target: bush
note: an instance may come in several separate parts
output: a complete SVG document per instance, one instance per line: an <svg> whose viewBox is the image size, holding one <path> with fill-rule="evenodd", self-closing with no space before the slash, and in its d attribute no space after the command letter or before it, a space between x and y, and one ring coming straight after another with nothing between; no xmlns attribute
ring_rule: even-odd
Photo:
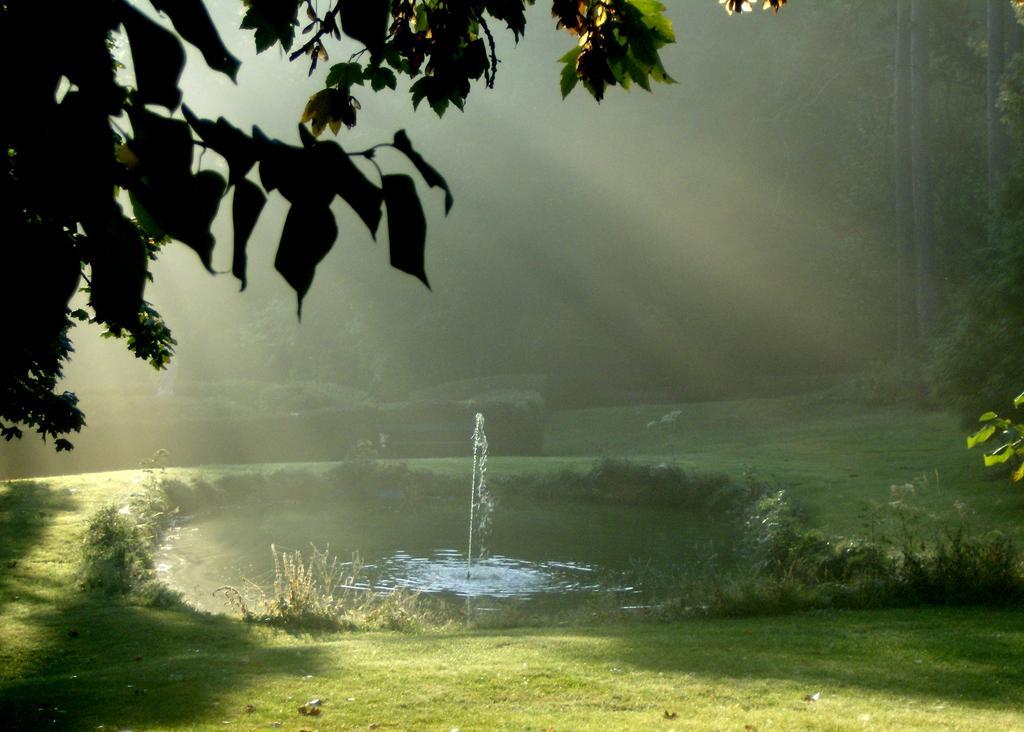
<svg viewBox="0 0 1024 732"><path fill-rule="evenodd" d="M1011 540L998 533L975 539L967 538L961 529L948 536L940 537L932 551L926 554L905 550L899 560L895 571L898 594L905 602L913 603L958 605L967 604L1000 604L1017 600L1024 596L1024 575L1020 556Z"/></svg>
<svg viewBox="0 0 1024 732"><path fill-rule="evenodd" d="M692 512L726 518L749 511L753 501L767 490L763 484L753 479L736 481L722 474L694 474L668 464L650 465L634 463L627 460L607 459L596 461L587 473L566 471L550 474L524 476L492 477L489 486L502 500L519 501L557 500L618 505L641 506L688 509Z"/></svg>
<svg viewBox="0 0 1024 732"><path fill-rule="evenodd" d="M106 506L91 517L85 536L83 551L84 564L82 582L88 588L102 589L108 593L126 594L142 583L152 578L152 563L149 538L130 516L115 506Z"/></svg>
<svg viewBox="0 0 1024 732"><path fill-rule="evenodd" d="M772 614L811 609L847 608L852 609L932 604L945 605L997 605L1024 600L1024 562L1011 541L999 533L970 539L962 529L924 542L906 532L905 517L897 516L904 533L898 545L884 541L832 540L801 527L782 491L760 500L757 511L749 521L747 547L750 571L736 578L700 584L686 594L696 602L677 601L677 610L718 615L747 615ZM905 509L895 501L893 511Z"/></svg>
<svg viewBox="0 0 1024 732"><path fill-rule="evenodd" d="M157 581L153 564L153 552L157 545L163 523L167 516L164 493L158 489L158 482L153 471L144 471L148 476L145 490L133 495L127 506L105 506L90 517L81 548L82 562L81 583L84 588L127 597L134 603L154 607L170 607L181 603L181 595Z"/></svg>
<svg viewBox="0 0 1024 732"><path fill-rule="evenodd" d="M229 585L217 589L246 622L265 624L295 630L358 630L375 629L408 631L439 622L436 609L423 602L418 594L398 589L383 594L359 587L361 583L362 562L357 554L350 563L343 563L326 550L320 551L314 545L307 561L299 551L280 551L272 544L271 549L274 559L274 584L269 593L257 584L248 581L245 592Z"/></svg>

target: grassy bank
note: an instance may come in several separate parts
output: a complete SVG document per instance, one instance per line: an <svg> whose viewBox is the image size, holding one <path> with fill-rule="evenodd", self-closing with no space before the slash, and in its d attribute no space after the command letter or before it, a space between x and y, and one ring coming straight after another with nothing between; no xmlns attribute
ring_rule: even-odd
<svg viewBox="0 0 1024 732"><path fill-rule="evenodd" d="M4 568L0 592L0 718L16 725L67 728L257 729L281 721L286 729L423 729L427 730L554 729L787 729L1014 729L1024 723L1024 622L1016 611L977 609L932 609L853 613L814 613L781 618L742 620L698 620L668 624L621 623L600 627L298 636L180 609L160 610L130 606L76 590L75 544L92 509L132 493L135 475L121 473L0 487ZM298 715L297 707L314 696L326 701L314 721Z"/></svg>
<svg viewBox="0 0 1024 732"><path fill-rule="evenodd" d="M90 517L105 504L127 505L148 479L140 470L0 483L0 728L268 729L280 721L283 729L563 730L1020 729L1024 725L1024 615L1015 609L943 608L805 613L782 617L649 623L633 619L599 625L488 630L456 628L419 632L298 635L188 610L141 607L79 589L81 541ZM858 527L864 507L889 498L889 486L938 472L939 480L918 481L923 502L936 506L935 523L948 503L961 499L976 510L969 520L980 529L1024 523L1023 500L1004 482L986 479L949 418L889 410L855 410L813 418L816 408L811 402L783 401L695 406L660 433L644 427L664 409L598 410L556 415L550 446L565 457L492 459L491 474L589 470L595 456L625 454L644 462L674 461L695 470L738 471L750 465L789 489L808 509L812 525L834 531ZM254 470L265 474L277 467L222 466L213 468L167 470L168 477L211 480ZM453 476L467 473L464 460L423 460L411 466ZM312 697L325 700L316 718L301 716L296 709Z"/></svg>
<svg viewBox="0 0 1024 732"><path fill-rule="evenodd" d="M1000 473L982 468L980 452L965 450L965 431L953 416L940 412L923 412L900 408L867 407L825 400L815 396L740 401L577 410L552 413L545 445L548 453L568 463L591 456L616 456L651 462L669 461L688 469L709 470L735 476L747 469L782 486L807 512L810 525L830 533L853 535L863 532L866 513L872 505L889 501L891 486L915 482L923 503L929 504L932 524L967 523L980 530L998 528L1020 540L1024 537L1024 495ZM680 412L674 421L662 423L658 420L676 408Z"/></svg>

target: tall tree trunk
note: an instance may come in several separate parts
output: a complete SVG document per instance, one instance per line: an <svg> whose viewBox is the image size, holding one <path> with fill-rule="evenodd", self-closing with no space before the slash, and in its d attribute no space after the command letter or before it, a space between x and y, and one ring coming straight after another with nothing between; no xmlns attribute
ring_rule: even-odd
<svg viewBox="0 0 1024 732"><path fill-rule="evenodd" d="M1007 62L1011 62L1017 54L1021 53L1024 42L1024 33L1018 20L1014 5L1011 4L1006 35L1007 44L1006 57Z"/></svg>
<svg viewBox="0 0 1024 732"><path fill-rule="evenodd" d="M897 17L895 47L894 84L894 195L895 231L897 239L897 333L896 353L898 362L905 363L913 356L918 340L916 293L916 257L913 235L913 191L911 175L911 96L910 37L910 0L897 0Z"/></svg>
<svg viewBox="0 0 1024 732"><path fill-rule="evenodd" d="M1005 45L1004 32L1008 3L1004 0L988 0L987 9L987 125L988 147L988 199L990 209L994 209L998 199L1001 184L1005 177L1006 165L1008 157L1008 140L998 107L1000 85L1005 66Z"/></svg>
<svg viewBox="0 0 1024 732"><path fill-rule="evenodd" d="M912 111L911 134L912 195L913 207L913 237L916 254L916 284L919 337L922 341L934 333L938 305L937 278L933 239L933 211L930 178L929 122L930 118L929 87L929 6L933 0L911 0L910 20L911 24L911 103Z"/></svg>

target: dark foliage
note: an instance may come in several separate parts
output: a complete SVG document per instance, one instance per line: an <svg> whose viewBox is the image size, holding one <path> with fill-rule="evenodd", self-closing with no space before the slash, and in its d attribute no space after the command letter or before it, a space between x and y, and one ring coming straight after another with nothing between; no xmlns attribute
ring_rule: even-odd
<svg viewBox="0 0 1024 732"><path fill-rule="evenodd" d="M503 500L532 502L539 501L576 501L594 504L641 506L681 509L720 520L739 519L747 514L754 503L768 489L762 484L753 480L738 482L722 474L693 474L671 465L646 465L619 459L601 459L586 474L569 471L533 476L516 476L492 480L489 485Z"/></svg>
<svg viewBox="0 0 1024 732"><path fill-rule="evenodd" d="M337 143L318 143L303 129L303 147L295 147L236 129L225 120L202 120L183 107L184 120L153 111L154 105L174 114L183 99L178 83L186 59L180 38L198 47L209 66L234 78L238 63L223 46L201 0L154 5L170 19L178 36L120 0L99 4L65 3L45 21L51 49L28 65L20 62L40 20L38 7L24 1L0 5L0 45L7 67L22 69L8 101L11 109L32 110L31 114L6 115L0 132L6 152L0 192L0 226L6 232L1 287L20 307L6 310L4 331L9 353L0 371L0 434L8 440L22 436L21 424L54 439L57 450L72 448L64 435L81 429L85 421L73 393L53 393L72 348L68 333L75 318L104 324L110 337L124 337L130 350L159 369L168 363L176 343L160 317L144 298L149 266L164 241L171 237L191 247L209 270L214 243L211 226L227 189L236 188L232 209L235 237L232 272L246 285L246 245L265 202L265 193L245 177L256 165L265 190L279 190L292 204L275 265L302 298L311 283L316 265L331 248L338 231L328 207L336 195L350 204L374 233L386 199L381 186L364 177ZM426 227L412 180L403 176L401 193L387 199L393 264L425 281L423 258ZM110 50L112 33L123 27L131 48L137 87L119 84ZM216 152L229 163L229 181L210 170L194 170L196 146ZM68 304L84 278L89 308L69 313ZM447 187L434 170L422 162L429 184ZM403 134L398 147L409 157L419 158ZM135 216L129 219L117 191L126 192ZM110 120L124 115L131 124L129 134ZM74 175L53 175L54 170L74 170Z"/></svg>
<svg viewBox="0 0 1024 732"><path fill-rule="evenodd" d="M924 541L919 537L904 536L900 541L828 538L819 532L803 528L783 492L764 498L748 523L745 548L749 570L732 579L703 580L686 591L687 602L678 602L674 609L717 615L757 615L787 613L801 610L846 608L855 609L926 605L1006 605L1024 601L1024 561L1011 540L997 533L971 538L963 528Z"/></svg>

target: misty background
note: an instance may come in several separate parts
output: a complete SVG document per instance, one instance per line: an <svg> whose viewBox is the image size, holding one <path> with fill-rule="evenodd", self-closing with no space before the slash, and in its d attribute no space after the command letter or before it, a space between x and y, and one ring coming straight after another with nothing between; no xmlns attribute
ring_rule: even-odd
<svg viewBox="0 0 1024 732"><path fill-rule="evenodd" d="M894 8L882 3L816 2L793 5L777 16L761 13L730 17L711 1L675 4L668 10L679 41L662 52L666 67L679 84L629 92L614 87L600 105L580 90L560 100L557 60L572 44L541 5L530 10L525 38L515 46L510 33L496 33L500 63L494 91L476 85L464 114L452 109L440 120L425 105L414 113L404 85L396 92L355 91L362 105L357 126L336 136L346 150L364 150L405 128L415 146L448 180L456 203L446 219L439 191L418 185L428 219L427 270L433 289L389 267L385 235L375 243L352 212L336 203L340 237L319 268L298 322L294 294L272 267L285 209L274 193L249 244L249 286L242 294L231 275L209 276L189 249L173 242L161 254L145 297L164 315L178 342L173 366L158 373L88 325L73 331L76 352L65 381L78 394L90 425L75 443L87 447L93 425L144 419L149 397L158 396L173 414L186 417L198 405L230 417L233 401L256 401L282 384L321 384L358 402L398 402L460 380L500 377L540 393L549 408L712 399L784 393L828 383L892 358L895 347L895 240L892 232L891 157ZM307 78L305 66L272 51L256 56L250 33L237 29L242 5L229 0L213 7L225 44L243 61L237 85L208 70L191 48L182 87L188 104L201 118L223 116L244 130L255 124L269 135L297 144L297 121L309 95L321 88L329 63ZM934 165L954 169L935 183L939 196L964 201L984 175L984 57L971 46L983 9L937 2L936 52ZM940 272L957 269L957 238L970 232L940 224L949 211L938 206ZM215 267L230 270L230 219L220 216ZM400 155L384 148L378 158L392 171L407 165ZM227 169L212 153L201 165ZM977 100L977 116L957 112ZM346 55L334 45L331 63Z"/></svg>

